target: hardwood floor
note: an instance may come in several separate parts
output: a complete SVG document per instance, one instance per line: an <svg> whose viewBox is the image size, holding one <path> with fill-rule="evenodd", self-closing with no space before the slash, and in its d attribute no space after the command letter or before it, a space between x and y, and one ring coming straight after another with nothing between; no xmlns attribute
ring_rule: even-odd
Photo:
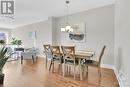
<svg viewBox="0 0 130 87"><path fill-rule="evenodd" d="M6 63L6 67L5 65L4 70L5 75L4 84L2 85L0 85L0 87L119 87L115 76L113 70L107 69L102 69L102 76L100 79L98 76L97 69L96 69L92 67L89 68L89 72L87 78L82 81L80 81L78 75L75 81L73 78L73 75L64 77L55 70L55 72L54 73L50 72L49 71L45 69L45 61L42 59L38 59L37 63L33 64L31 60L24 60L22 66L19 59L19 61L14 61Z"/></svg>

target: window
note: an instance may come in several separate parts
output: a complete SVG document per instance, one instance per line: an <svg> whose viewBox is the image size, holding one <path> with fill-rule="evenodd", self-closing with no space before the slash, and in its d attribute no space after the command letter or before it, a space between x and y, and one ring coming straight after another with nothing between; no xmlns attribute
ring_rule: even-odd
<svg viewBox="0 0 130 87"><path fill-rule="evenodd" d="M7 45L8 43L8 33L4 32L0 32L0 40L4 40L6 43Z"/></svg>

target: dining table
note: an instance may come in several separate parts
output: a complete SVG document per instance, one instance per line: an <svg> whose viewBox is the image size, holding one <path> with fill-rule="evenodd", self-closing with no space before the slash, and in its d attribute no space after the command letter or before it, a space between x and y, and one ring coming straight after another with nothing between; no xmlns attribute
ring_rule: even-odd
<svg viewBox="0 0 130 87"><path fill-rule="evenodd" d="M75 59L78 60L78 64L80 69L80 80L83 80L83 74L81 68L82 70L82 67L81 60L85 59L90 60L92 58L94 58L92 57L96 54L95 53L94 51L88 51L76 50L75 53ZM61 52L61 55L63 55L63 52ZM55 51L54 54L56 54ZM46 60L47 60L47 59L46 58Z"/></svg>

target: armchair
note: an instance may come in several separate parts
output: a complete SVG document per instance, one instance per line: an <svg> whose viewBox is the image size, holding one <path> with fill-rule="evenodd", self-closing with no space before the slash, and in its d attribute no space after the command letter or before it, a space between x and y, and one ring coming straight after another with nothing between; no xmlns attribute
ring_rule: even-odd
<svg viewBox="0 0 130 87"><path fill-rule="evenodd" d="M28 48L30 49L25 49L25 51L23 52L21 52L21 64L22 64L24 59L32 59L33 63L36 61L37 61L37 52L38 54L37 50L39 49L33 48Z"/></svg>

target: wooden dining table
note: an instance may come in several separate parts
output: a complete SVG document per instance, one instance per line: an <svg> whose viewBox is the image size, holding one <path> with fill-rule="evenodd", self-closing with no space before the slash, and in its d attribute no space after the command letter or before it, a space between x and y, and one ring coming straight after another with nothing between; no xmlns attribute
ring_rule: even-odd
<svg viewBox="0 0 130 87"><path fill-rule="evenodd" d="M79 61L78 62L80 70L80 80L83 80L82 69L81 71L82 66L81 61L83 59L88 59L88 60L92 58L95 54L95 52L93 51L84 51L79 50L75 51L75 59ZM63 54L61 51L61 56ZM54 52L54 54L55 54L55 53Z"/></svg>
<svg viewBox="0 0 130 87"><path fill-rule="evenodd" d="M88 58L88 59L94 56L95 54L95 52L91 51L83 51L77 50L79 51L75 51L75 55L76 59L78 58L82 59L86 58L84 59Z"/></svg>

